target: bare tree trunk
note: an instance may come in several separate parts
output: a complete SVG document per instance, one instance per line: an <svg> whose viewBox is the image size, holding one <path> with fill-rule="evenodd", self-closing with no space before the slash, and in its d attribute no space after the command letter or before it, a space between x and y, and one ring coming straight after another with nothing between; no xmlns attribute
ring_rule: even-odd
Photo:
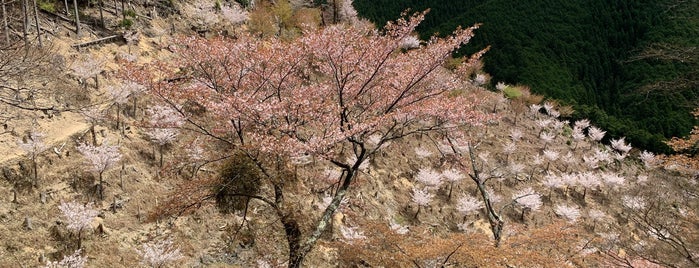
<svg viewBox="0 0 699 268"><path fill-rule="evenodd" d="M476 164L475 156L474 152L474 148L469 143L469 155L471 162L473 174L470 175L472 179L476 184L479 192L485 204L487 214L493 237L495 241L495 246L498 247L500 243L505 222L502 219L502 218L492 205L490 197L484 182L480 177L480 172Z"/></svg>
<svg viewBox="0 0 699 268"><path fill-rule="evenodd" d="M125 8L125 4L124 0L121 0L121 4L122 18L125 22L126 19Z"/></svg>
<svg viewBox="0 0 699 268"><path fill-rule="evenodd" d="M68 0L64 0L65 8L65 15L68 16L69 16L69 9Z"/></svg>
<svg viewBox="0 0 699 268"><path fill-rule="evenodd" d="M29 46L28 33L29 22L28 13L28 4L27 0L22 1L23 16L24 14L23 23L23 36L25 44L25 48L27 48L27 50Z"/></svg>
<svg viewBox="0 0 699 268"><path fill-rule="evenodd" d="M33 181L33 186L38 188L38 168L36 156L33 156L31 160L32 160Z"/></svg>
<svg viewBox="0 0 699 268"><path fill-rule="evenodd" d="M90 127L90 130L92 138L93 146L97 146L96 134L95 129L95 125L93 122Z"/></svg>
<svg viewBox="0 0 699 268"><path fill-rule="evenodd" d="M103 172L104 172L103 170L99 172L99 176L98 193L100 200L104 200L103 191L103 186L104 188L103 181Z"/></svg>
<svg viewBox="0 0 699 268"><path fill-rule="evenodd" d="M42 43L41 32L42 34L41 29L39 23L38 9L36 0L33 0L34 12L35 23L36 23L37 36L39 47L42 47L43 45Z"/></svg>
<svg viewBox="0 0 699 268"><path fill-rule="evenodd" d="M337 24L339 20L338 17L338 6L337 1L339 0L333 0L333 24Z"/></svg>
<svg viewBox="0 0 699 268"><path fill-rule="evenodd" d="M103 11L103 0L99 0L99 10L101 25L104 28L106 28L104 20Z"/></svg>
<svg viewBox="0 0 699 268"><path fill-rule="evenodd" d="M73 0L73 3L75 11L75 19L76 29L76 33L78 36L79 38L80 34L80 22L78 9L77 0Z"/></svg>
<svg viewBox="0 0 699 268"><path fill-rule="evenodd" d="M4 32L7 46L8 45L10 44L10 39L8 22L6 8L5 0L2 0L2 14L3 18Z"/></svg>

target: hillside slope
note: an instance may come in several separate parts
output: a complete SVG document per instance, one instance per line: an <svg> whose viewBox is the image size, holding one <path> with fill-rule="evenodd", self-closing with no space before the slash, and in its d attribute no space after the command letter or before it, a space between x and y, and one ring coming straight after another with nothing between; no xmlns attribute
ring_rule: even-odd
<svg viewBox="0 0 699 268"><path fill-rule="evenodd" d="M208 87L212 77L223 85L231 85L231 74L208 77L201 71L213 66L245 66L255 75L274 74L279 66L300 66L286 59L302 49L297 29L274 28L282 37L243 36L253 23L213 25L173 16L138 20L132 30L139 38L75 49L70 45L100 36L74 37L69 23L60 24L48 46L50 57L34 62L57 72L52 74L41 68L22 77L23 89L35 89L41 99L13 98L23 105L54 105L51 113L3 104L5 132L0 135L1 166L0 193L5 202L0 203L0 267L35 267L65 258L80 248L78 255L86 258L86 267L281 267L289 265L289 238L311 234L326 208L331 205L346 174L325 155L280 154L260 160L274 164L276 174L264 174L250 152L268 156L261 148L236 143L235 134L220 134L218 126L232 127L214 113L219 105L241 101L234 98L205 103L206 97L219 96L205 89L216 88L229 93L237 90ZM696 266L699 261L697 170L630 147L623 139L608 143L598 142L607 134L583 120L570 122L559 119L562 107L533 96L524 87L502 84L497 92L482 87L488 76L475 63L467 70L434 66L437 77L459 77L439 85L419 84L419 89L454 85L445 97L467 99L467 105L445 111L443 107L416 107L448 117L467 107L483 117L473 125L445 126L444 131L425 131L373 144L382 137L365 137L370 148L384 147L351 169L357 172L329 225L304 261L304 267L403 267L443 265L447 267L523 267ZM374 51L361 41L379 37L360 23L330 29L360 52ZM304 91L326 89L310 86L329 81L323 60L290 74ZM97 170L81 148L89 146L116 146L121 158ZM97 210L79 232L69 228L76 217L66 217L60 205L71 201ZM336 91L329 90L314 97L291 95L291 105L269 108L309 111L305 104L331 97ZM390 58L417 55L425 47L388 50ZM339 161L352 163L358 157L352 149L336 151ZM414 78L394 75L376 83L399 85ZM395 73L425 66L408 62L392 62L391 66L404 66ZM180 116L188 116L185 123L169 121L172 109L181 109ZM78 65L100 70L83 78ZM323 28L306 30L305 36L322 36ZM239 93L260 89L236 79L244 84ZM198 88L202 94L191 96L177 94ZM314 40L329 46L341 38ZM240 51L249 52L248 57L228 57ZM295 229L286 228L290 217L298 224ZM96 26L85 26L84 31L100 33ZM57 57L63 59L63 68L54 68ZM273 129L265 132L274 135L289 130ZM283 208L275 204L283 190ZM223 47L230 49L226 54L212 49ZM181 59L194 55L189 66ZM269 5L256 11L267 15ZM435 122L423 121L414 126L424 126ZM97 14L95 9L85 8L87 14ZM377 95L363 99L372 104ZM113 16L111 22L116 24L121 16Z"/></svg>

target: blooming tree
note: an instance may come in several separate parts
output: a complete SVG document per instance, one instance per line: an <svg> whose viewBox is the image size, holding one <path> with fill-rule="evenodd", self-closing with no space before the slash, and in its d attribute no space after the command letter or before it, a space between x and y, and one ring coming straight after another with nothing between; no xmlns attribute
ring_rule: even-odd
<svg viewBox="0 0 699 268"><path fill-rule="evenodd" d="M178 128L184 124L184 119L176 110L164 105L156 105L148 108L147 113L151 115L149 121L152 128L147 131L147 134L158 147L160 157L158 166L163 167L163 156L165 147L175 141L179 133Z"/></svg>
<svg viewBox="0 0 699 268"><path fill-rule="evenodd" d="M64 257L59 261L49 261L41 268L82 268L86 266L87 260L87 256L80 256L81 249L77 249L73 254Z"/></svg>
<svg viewBox="0 0 699 268"><path fill-rule="evenodd" d="M424 184L429 188L439 188L443 182L441 173L429 168L423 168L418 171L418 172L416 176L416 180Z"/></svg>
<svg viewBox="0 0 699 268"><path fill-rule="evenodd" d="M32 163L32 174L34 185L37 186L38 184L38 170L37 159L38 155L45 151L48 147L43 141L44 133L31 131L27 139L23 140L18 140L17 143L21 150L25 152Z"/></svg>
<svg viewBox="0 0 699 268"><path fill-rule="evenodd" d="M471 196L465 196L461 198L460 198L456 206L457 211L465 215L469 215L474 213L478 213L476 212L483 207L483 202L478 199Z"/></svg>
<svg viewBox="0 0 699 268"><path fill-rule="evenodd" d="M445 179L449 184L448 200L450 200L452 195L452 191L454 186L454 183L456 183L462 180L465 176L462 172L457 169L447 169L449 170L444 170L441 175L441 177Z"/></svg>
<svg viewBox="0 0 699 268"><path fill-rule="evenodd" d="M327 227L329 221L360 171L360 167L387 144L415 134L445 131L458 132L461 126L478 124L488 118L484 113L476 111L478 100L465 91L454 91L466 83L464 78L443 68L443 64L455 49L468 42L477 26L457 30L447 38L433 38L418 48L405 51L400 50L403 39L410 36L425 14L419 13L409 18L390 23L381 31L351 28L347 25L336 25L305 33L301 38L285 42L277 39L260 39L242 34L235 40L216 38L208 40L195 37L181 38L177 60L153 63L143 68L133 66L124 71L125 76L143 85L151 85L150 91L186 118L187 127L210 139L228 144L248 157L263 171L271 188L278 194L272 197L256 196L276 211L287 232L289 247L289 267L298 267ZM277 161L288 161L300 155L308 155L342 170L342 178L331 202L303 240L295 218L290 216L282 201L286 178ZM475 57L463 62L467 65L474 64L482 53L477 53ZM313 175L306 179L322 177Z"/></svg>
<svg viewBox="0 0 699 268"><path fill-rule="evenodd" d="M78 146L77 150L82 153L86 160L86 164L95 172L98 173L99 180L98 189L98 194L101 200L103 197L103 173L114 165L120 160L122 155L119 151L119 145L109 145L107 139L99 146L95 146L84 143Z"/></svg>
<svg viewBox="0 0 699 268"><path fill-rule="evenodd" d="M79 111L80 113L89 124L90 125L89 130L92 140L92 145L97 147L97 138L95 129L96 125L97 125L105 119L104 109L103 111L99 106L90 106L84 108Z"/></svg>
<svg viewBox="0 0 699 268"><path fill-rule="evenodd" d="M412 197L412 201L416 204L418 208L414 216L416 219L422 207L428 206L432 201L434 195L430 193L428 188L424 188L422 189L415 187L413 188Z"/></svg>
<svg viewBox="0 0 699 268"><path fill-rule="evenodd" d="M72 201L70 202L62 202L59 206L64 218L67 222L66 228L72 231L77 234L78 242L78 249L82 248L82 231L90 226L90 225L94 219L99 213L98 211L92 208L92 204L82 205Z"/></svg>
<svg viewBox="0 0 699 268"><path fill-rule="evenodd" d="M84 89L87 89L87 79L94 78L95 82L95 87L98 88L99 84L98 75L102 72L104 64L104 60L98 57L91 55L86 55L79 59L74 62L71 67L72 74L76 76L80 83L84 85Z"/></svg>
<svg viewBox="0 0 699 268"><path fill-rule="evenodd" d="M179 247L174 246L172 239L167 239L165 240L157 241L153 241L148 243L144 243L141 250L137 249L136 248L136 252L142 257L141 263L148 266L155 268L165 267L169 263L176 261L182 258L183 256L180 251Z"/></svg>
<svg viewBox="0 0 699 268"><path fill-rule="evenodd" d="M567 219L570 223L574 223L581 215L580 211L578 208L571 206L563 204L558 204L560 205L556 205L555 210L556 214Z"/></svg>

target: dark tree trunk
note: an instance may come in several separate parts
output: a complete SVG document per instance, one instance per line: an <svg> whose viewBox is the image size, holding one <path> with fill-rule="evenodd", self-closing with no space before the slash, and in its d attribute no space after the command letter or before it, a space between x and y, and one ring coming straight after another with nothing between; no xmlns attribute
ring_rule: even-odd
<svg viewBox="0 0 699 268"><path fill-rule="evenodd" d="M101 26L104 28L106 28L104 19L103 10L103 0L99 0L99 10Z"/></svg>
<svg viewBox="0 0 699 268"><path fill-rule="evenodd" d="M65 15L67 16L71 15L69 13L69 9L68 0L64 0L65 10Z"/></svg>
<svg viewBox="0 0 699 268"><path fill-rule="evenodd" d="M80 30L81 30L80 23L79 14L78 9L77 0L73 0L73 2L75 13L76 35L77 33L78 37L79 37L81 33Z"/></svg>
<svg viewBox="0 0 699 268"><path fill-rule="evenodd" d="M159 167L162 168L163 166L163 154L165 145L159 145L159 158L160 156L159 163Z"/></svg>
<svg viewBox="0 0 699 268"><path fill-rule="evenodd" d="M90 131L91 133L93 146L97 146L97 141L95 129L95 125L93 122L90 127Z"/></svg>
<svg viewBox="0 0 699 268"><path fill-rule="evenodd" d="M100 200L104 200L103 191L103 172L105 171L100 171L99 174L98 195L100 199Z"/></svg>
<svg viewBox="0 0 699 268"><path fill-rule="evenodd" d="M281 221L284 227L288 245L289 247L289 262L288 267L300 267L302 263L305 256L300 254L301 242L301 232L297 222L292 216L288 215L281 216Z"/></svg>
<svg viewBox="0 0 699 268"><path fill-rule="evenodd" d="M474 148L469 144L469 156L471 161L473 173L471 176L472 180L476 183L478 190L484 202L489 222L495 243L496 248L500 243L503 229L505 223L499 213L495 209L492 205L490 197L484 182L480 177L480 172L476 164L475 156L474 152Z"/></svg>

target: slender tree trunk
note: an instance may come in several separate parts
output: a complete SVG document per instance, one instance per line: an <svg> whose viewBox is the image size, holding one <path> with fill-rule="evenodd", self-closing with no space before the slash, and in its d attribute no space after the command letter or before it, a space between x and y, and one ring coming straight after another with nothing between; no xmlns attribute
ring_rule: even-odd
<svg viewBox="0 0 699 268"><path fill-rule="evenodd" d="M160 156L159 163L159 167L162 168L163 166L163 157L164 145L159 145L159 155L160 153L159 158Z"/></svg>
<svg viewBox="0 0 699 268"><path fill-rule="evenodd" d="M120 105L118 102L116 105L116 130L119 130L120 126Z"/></svg>
<svg viewBox="0 0 699 268"><path fill-rule="evenodd" d="M80 30L81 30L80 23L79 14L78 9L77 0L73 0L73 3L75 11L75 18L76 30L76 34L77 34L79 38L81 33Z"/></svg>
<svg viewBox="0 0 699 268"><path fill-rule="evenodd" d="M476 164L476 158L474 153L474 149L469 143L469 156L471 161L473 173L471 176L472 179L476 184L480 194L484 201L489 222L493 235L495 242L496 247L499 246L501 239L502 232L504 227L504 222L499 214L495 210L492 205L490 197L485 184L480 178L480 172Z"/></svg>
<svg viewBox="0 0 699 268"><path fill-rule="evenodd" d="M82 229L81 229L77 231L78 242L77 249L81 249L82 247Z"/></svg>
<svg viewBox="0 0 699 268"><path fill-rule="evenodd" d="M38 9L36 0L33 0L34 12L35 23L36 23L37 36L39 47L42 47L43 45L42 43L41 32L42 34L39 22Z"/></svg>
<svg viewBox="0 0 699 268"><path fill-rule="evenodd" d="M123 0L121 0L121 4L122 18L125 22L126 19L125 8L125 1Z"/></svg>
<svg viewBox="0 0 699 268"><path fill-rule="evenodd" d="M137 98L138 97L134 96L132 98L133 105L132 110L132 116L134 120L138 118L136 117L137 103Z"/></svg>
<svg viewBox="0 0 699 268"><path fill-rule="evenodd" d="M25 48L28 49L29 47L28 30L29 26L28 9L28 2L29 1L25 0L22 2L23 16L24 14L23 23L23 36L25 44Z"/></svg>
<svg viewBox="0 0 699 268"><path fill-rule="evenodd" d="M93 146L97 146L97 141L95 129L95 125L93 122L90 127L90 131L91 133Z"/></svg>
<svg viewBox="0 0 699 268"><path fill-rule="evenodd" d="M71 15L69 13L69 9L68 0L64 0L65 10L65 15L67 16Z"/></svg>
<svg viewBox="0 0 699 268"><path fill-rule="evenodd" d="M334 24L338 23L339 20L338 15L338 6L337 1L339 0L333 0L333 22Z"/></svg>
<svg viewBox="0 0 699 268"><path fill-rule="evenodd" d="M4 33L6 42L6 46L10 44L10 39L8 22L7 15L5 0L2 0L2 13L3 19Z"/></svg>
<svg viewBox="0 0 699 268"><path fill-rule="evenodd" d="M34 187L37 187L38 189L38 167L36 159L36 156L33 156L31 160L32 160L33 177L33 181Z"/></svg>
<svg viewBox="0 0 699 268"><path fill-rule="evenodd" d="M103 0L99 0L99 10L101 26L104 28L106 28L104 19L103 10Z"/></svg>
<svg viewBox="0 0 699 268"><path fill-rule="evenodd" d="M103 193L103 172L105 171L101 171L100 170L99 175L98 193L100 200L104 200Z"/></svg>

